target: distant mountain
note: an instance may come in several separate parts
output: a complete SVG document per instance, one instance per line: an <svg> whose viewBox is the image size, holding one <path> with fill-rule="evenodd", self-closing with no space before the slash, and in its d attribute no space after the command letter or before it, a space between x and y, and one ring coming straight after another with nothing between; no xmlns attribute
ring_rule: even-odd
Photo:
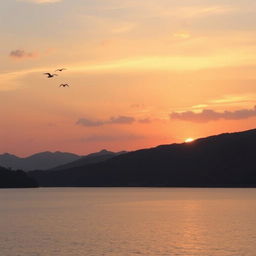
<svg viewBox="0 0 256 256"><path fill-rule="evenodd" d="M8 154L8 153L0 155L0 165L7 168L17 169L21 169L25 171L33 170L38 169L43 170L48 169L74 161L79 159L81 156L74 154L70 153L58 152L41 152L43 153L38 153L25 158L21 158L14 155Z"/></svg>
<svg viewBox="0 0 256 256"><path fill-rule="evenodd" d="M68 163L63 165L61 165L51 169L51 170L55 171L81 167L86 165L89 164L97 163L105 161L119 155L127 153L126 151L117 152L117 153L105 150L101 150L100 152L93 153L82 157L77 160Z"/></svg>
<svg viewBox="0 0 256 256"><path fill-rule="evenodd" d="M131 186L190 187L256 187L256 163L255 159L256 145L256 129L239 133L223 134L197 140L191 143L164 145L153 148L136 151L117 156L103 162L81 166L63 170L39 172L41 171L30 172L29 175L37 180L40 186Z"/></svg>
<svg viewBox="0 0 256 256"><path fill-rule="evenodd" d="M38 185L36 181L32 178L28 176L25 172L21 171L12 171L7 169L3 167L0 167L0 188L29 188L38 187Z"/></svg>

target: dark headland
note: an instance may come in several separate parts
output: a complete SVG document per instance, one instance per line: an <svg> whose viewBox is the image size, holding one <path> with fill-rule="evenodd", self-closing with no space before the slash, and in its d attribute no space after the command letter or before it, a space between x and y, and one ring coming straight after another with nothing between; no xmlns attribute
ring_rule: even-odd
<svg viewBox="0 0 256 256"><path fill-rule="evenodd" d="M3 167L0 167L0 188L31 188L38 187L38 185L36 181L31 177L30 177L24 172L19 170L17 171L12 171L7 169Z"/></svg>
<svg viewBox="0 0 256 256"><path fill-rule="evenodd" d="M86 164L82 166L57 170L39 171L35 171L29 172L29 176L33 178L38 182L39 186L46 187L132 187L140 186L143 187L256 187L256 129L247 131L235 133L225 134L199 139L191 143L163 145L153 148L140 150L120 155L99 163L90 164Z"/></svg>

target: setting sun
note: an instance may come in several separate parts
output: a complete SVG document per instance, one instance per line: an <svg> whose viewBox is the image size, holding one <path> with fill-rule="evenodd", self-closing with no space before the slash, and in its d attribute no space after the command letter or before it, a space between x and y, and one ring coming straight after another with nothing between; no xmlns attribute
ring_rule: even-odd
<svg viewBox="0 0 256 256"><path fill-rule="evenodd" d="M185 141L185 143L190 143L194 141L194 139L192 138L187 138Z"/></svg>

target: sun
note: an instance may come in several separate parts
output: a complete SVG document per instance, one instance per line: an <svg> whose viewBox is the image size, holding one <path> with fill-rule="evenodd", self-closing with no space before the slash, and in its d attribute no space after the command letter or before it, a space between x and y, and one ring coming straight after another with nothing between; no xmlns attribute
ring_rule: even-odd
<svg viewBox="0 0 256 256"><path fill-rule="evenodd" d="M185 143L190 143L194 141L194 139L192 138L187 138L186 140L185 138Z"/></svg>

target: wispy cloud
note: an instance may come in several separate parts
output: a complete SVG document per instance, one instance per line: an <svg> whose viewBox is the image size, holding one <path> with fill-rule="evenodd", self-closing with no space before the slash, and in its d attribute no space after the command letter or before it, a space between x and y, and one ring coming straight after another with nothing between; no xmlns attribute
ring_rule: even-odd
<svg viewBox="0 0 256 256"><path fill-rule="evenodd" d="M236 10L234 7L226 5L214 5L210 6L201 6L197 7L191 6L180 8L179 11L180 15L187 18L199 18L207 16L216 15L222 15L236 11Z"/></svg>
<svg viewBox="0 0 256 256"><path fill-rule="evenodd" d="M125 124L127 125L132 124L136 122L142 124L149 124L155 121L149 118L143 118L137 119L133 117L129 116L119 116L117 117L112 117L106 120L97 120L86 118L81 118L75 123L78 125L84 126L87 127L97 127L110 124L121 124L121 125Z"/></svg>
<svg viewBox="0 0 256 256"><path fill-rule="evenodd" d="M74 66L72 70L79 72L100 71L115 70L115 72L125 70L142 70L174 70L172 71L188 70L190 71L214 68L233 67L241 66L246 65L255 65L256 61L255 57L249 54L238 55L234 52L227 52L222 55L194 56L150 56L134 58L122 59L115 61L89 65Z"/></svg>
<svg viewBox="0 0 256 256"><path fill-rule="evenodd" d="M38 68L40 69L34 69L28 70L30 69L24 70L9 72L0 73L0 91L8 91L15 90L20 87L20 83L18 81L19 79L36 72L42 72L47 69L42 69Z"/></svg>
<svg viewBox="0 0 256 256"><path fill-rule="evenodd" d="M198 57L190 56L152 56L123 59L115 60L107 62L104 61L91 63L74 63L69 65L69 69L70 73L90 73L113 72L134 71L134 72L147 70L148 71L157 70L168 71L170 70L175 71L194 71L213 68L235 67L242 66L254 66L256 62L256 59L253 55L245 53L237 56L236 51L232 51L232 53L228 52L222 55L206 56L196 56ZM10 78L13 80L30 74L36 72L41 72L46 70L50 67L42 67L38 68L8 72L0 74L0 78L5 80ZM28 55L31 56L31 53L24 52L26 53L14 51L10 54L17 59L21 58Z"/></svg>
<svg viewBox="0 0 256 256"><path fill-rule="evenodd" d="M183 31L180 31L173 34L174 39L175 38L180 39L187 39L191 38L191 34L187 32Z"/></svg>
<svg viewBox="0 0 256 256"><path fill-rule="evenodd" d="M20 60L23 59L27 59L36 58L38 55L38 53L32 52L28 52L24 50L20 49L16 49L16 50L11 51L9 55L12 58Z"/></svg>
<svg viewBox="0 0 256 256"><path fill-rule="evenodd" d="M125 141L136 140L143 139L144 137L139 135L129 134L123 134L119 135L93 135L83 138L80 139L80 142L84 143L85 142L93 143L96 142L106 142Z"/></svg>
<svg viewBox="0 0 256 256"><path fill-rule="evenodd" d="M250 93L252 94L229 95L225 95L220 98L209 100L211 101L204 102L204 103L192 106L192 109L197 110L202 110L208 108L212 108L217 106L232 105L234 106L242 104L251 104L249 105L255 104L256 100L256 94L254 94ZM188 109L183 109L186 110Z"/></svg>
<svg viewBox="0 0 256 256"><path fill-rule="evenodd" d="M211 1L207 1L200 3L202 4L192 3L190 1L178 1L175 5L172 0L167 4L160 1L157 2L152 0L150 5L148 0L147 7L141 3L140 5L140 9L144 9L147 8L147 14L154 17L174 17L178 19L199 19L214 16L226 15L230 13L234 13L239 12L239 8L234 4L230 5L231 4L215 4ZM184 2L188 2L185 5ZM140 0L136 2L141 2Z"/></svg>
<svg viewBox="0 0 256 256"><path fill-rule="evenodd" d="M204 122L215 121L220 119L231 120L236 120L247 119L252 117L256 117L256 106L252 109L242 109L234 111L231 111L217 112L211 109L205 109L202 111L198 113L192 111L180 112L174 112L170 114L170 119L173 120L177 120L195 122Z"/></svg>
<svg viewBox="0 0 256 256"><path fill-rule="evenodd" d="M127 116L119 116L117 117L111 117L109 121L107 121L107 123L114 124L130 124L134 122L135 120L135 118Z"/></svg>
<svg viewBox="0 0 256 256"><path fill-rule="evenodd" d="M246 103L255 102L256 100L256 95L254 94L245 94L243 95L226 95L221 98L212 100L209 103L213 105L217 105L232 104Z"/></svg>
<svg viewBox="0 0 256 256"><path fill-rule="evenodd" d="M81 118L75 123L78 125L84 126L87 127L97 127L109 124L131 124L135 122L135 118L128 116L120 116L116 117L112 117L107 120L95 120L87 118Z"/></svg>
<svg viewBox="0 0 256 256"><path fill-rule="evenodd" d="M105 122L107 121L98 121L86 118L81 118L75 123L78 125L89 127L93 127L102 126L107 123Z"/></svg>
<svg viewBox="0 0 256 256"><path fill-rule="evenodd" d="M153 121L149 118L145 118L143 119L139 119L138 122L142 124L148 124L152 122Z"/></svg>

